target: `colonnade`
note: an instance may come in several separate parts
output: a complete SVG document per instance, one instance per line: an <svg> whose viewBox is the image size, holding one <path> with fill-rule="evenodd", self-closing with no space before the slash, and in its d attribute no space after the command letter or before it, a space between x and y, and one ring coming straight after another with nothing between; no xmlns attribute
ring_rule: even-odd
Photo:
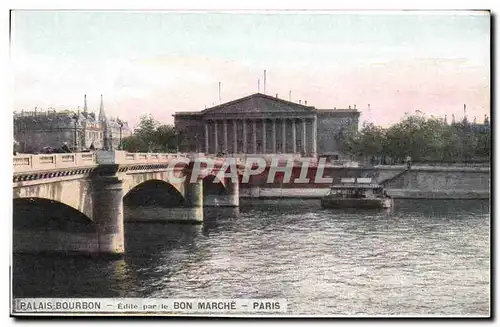
<svg viewBox="0 0 500 327"><path fill-rule="evenodd" d="M217 153L221 152L234 153L296 153L300 152L305 153L317 153L317 119L315 115L314 117L307 117L291 118L283 117L279 118L237 119L214 119L206 120L204 125L205 133L205 152L209 153L213 152ZM281 132L280 144L277 140L277 129L279 128ZM267 129L270 124L273 128L269 139ZM287 146L287 139L291 133L291 146ZM251 139L248 141L248 129L252 130ZM242 138L238 132L238 126L242 126ZM232 129L232 136L228 136L228 129ZM312 123L312 128L307 128L309 122ZM301 143L296 142L299 138Z"/></svg>

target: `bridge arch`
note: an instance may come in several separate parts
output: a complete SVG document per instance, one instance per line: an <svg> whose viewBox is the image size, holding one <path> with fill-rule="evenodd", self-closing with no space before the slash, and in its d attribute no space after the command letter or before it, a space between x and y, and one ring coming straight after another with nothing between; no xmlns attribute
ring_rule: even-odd
<svg viewBox="0 0 500 327"><path fill-rule="evenodd" d="M81 229L84 231L95 230L95 224L91 218L71 206L57 201L44 198L28 197L23 198L17 198L13 199L13 228L16 229L32 228L52 229L74 231Z"/></svg>
<svg viewBox="0 0 500 327"><path fill-rule="evenodd" d="M185 199L183 195L176 186L163 180L157 179L150 179L139 184L130 189L123 197L124 206L149 206L172 207L179 207L185 205Z"/></svg>
<svg viewBox="0 0 500 327"><path fill-rule="evenodd" d="M13 199L43 199L63 204L72 208L93 220L92 191L91 181L85 179L72 179L42 184L26 185L19 185L13 189Z"/></svg>
<svg viewBox="0 0 500 327"><path fill-rule="evenodd" d="M203 191L204 197L214 195L226 195L229 193L228 192L224 183L215 175L208 175L203 178Z"/></svg>
<svg viewBox="0 0 500 327"><path fill-rule="evenodd" d="M13 199L13 250L15 253L64 252L98 252L98 226L92 219L76 209L64 203L44 198L27 197Z"/></svg>
<svg viewBox="0 0 500 327"><path fill-rule="evenodd" d="M221 206L225 207L226 206L234 207L239 205L239 182L233 183L232 179L228 177L224 177L221 181L217 176L211 175L207 175L203 180L203 202L204 206L213 206L217 207Z"/></svg>

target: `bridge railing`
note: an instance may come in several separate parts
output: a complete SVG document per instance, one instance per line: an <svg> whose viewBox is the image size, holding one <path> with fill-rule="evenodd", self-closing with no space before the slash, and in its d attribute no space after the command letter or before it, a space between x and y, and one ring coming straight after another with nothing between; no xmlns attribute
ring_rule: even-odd
<svg viewBox="0 0 500 327"><path fill-rule="evenodd" d="M48 170L63 168L80 168L92 166L97 166L97 159L95 153L62 153L60 154L44 154L38 155L22 154L14 156L13 161L13 172L17 173Z"/></svg>
<svg viewBox="0 0 500 327"><path fill-rule="evenodd" d="M49 170L71 168L83 168L91 166L104 165L108 164L117 165L151 164L158 163L167 163L173 160L183 158L191 160L202 158L213 160L217 166L221 166L229 158L234 156L230 155L220 156L201 153L129 153L125 151L95 151L97 152L74 153L48 154L40 154L36 155L28 154L19 154L13 157L13 167L14 173L20 173ZM274 155L270 154L265 156L259 155L245 154L236 156L236 161L238 165L244 165L247 159L254 157L264 157L267 163L271 162L271 158L279 157L280 162L290 159L297 160L297 157L284 154ZM314 166L317 162L317 158L311 156L310 161L310 166Z"/></svg>
<svg viewBox="0 0 500 327"><path fill-rule="evenodd" d="M183 158L187 159L192 160L203 158L213 160L214 164L221 165L232 155L221 156L209 154L199 153L129 153L122 151L114 151L114 157L115 163L124 164L128 164L167 163L172 160ZM245 162L241 157L237 157L236 160L237 164L244 164ZM104 163L106 162L98 157L98 163Z"/></svg>
<svg viewBox="0 0 500 327"><path fill-rule="evenodd" d="M127 165L140 164L169 163L169 161L182 158L193 160L197 158L209 157L202 153L130 153L123 151L95 151L97 152L74 153L46 154L18 154L13 157L13 173L22 173L48 170L72 168L83 168L93 166L111 164Z"/></svg>
<svg viewBox="0 0 500 327"><path fill-rule="evenodd" d="M121 158L119 155L116 162L127 164L144 163L157 163L168 162L171 160L177 159L184 158L192 160L203 158L210 159L217 163L223 163L227 158L232 156L220 156L201 153L124 153ZM237 158L237 163L242 163L244 162L241 158Z"/></svg>
<svg viewBox="0 0 500 327"><path fill-rule="evenodd" d="M167 163L171 160L181 158L190 158L190 154L184 153L131 153L124 151L96 151L97 159L97 164L118 164L120 165L158 163Z"/></svg>
<svg viewBox="0 0 500 327"><path fill-rule="evenodd" d="M125 153L125 162L130 163L145 163L164 162L168 162L169 160L181 158L189 158L188 154L184 153Z"/></svg>

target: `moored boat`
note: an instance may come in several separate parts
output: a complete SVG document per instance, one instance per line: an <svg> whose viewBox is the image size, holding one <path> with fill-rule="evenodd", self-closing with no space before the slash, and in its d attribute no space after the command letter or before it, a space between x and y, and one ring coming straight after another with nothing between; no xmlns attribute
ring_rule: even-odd
<svg viewBox="0 0 500 327"><path fill-rule="evenodd" d="M367 209L376 208L390 208L392 205L392 200L381 185L372 182L372 178L343 178L340 183L332 185L329 191L321 200L322 207L327 208L363 208Z"/></svg>

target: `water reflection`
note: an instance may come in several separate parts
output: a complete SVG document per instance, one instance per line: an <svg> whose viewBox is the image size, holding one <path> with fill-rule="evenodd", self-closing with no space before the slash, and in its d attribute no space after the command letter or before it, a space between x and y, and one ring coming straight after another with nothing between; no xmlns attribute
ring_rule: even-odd
<svg viewBox="0 0 500 327"><path fill-rule="evenodd" d="M135 287L140 289L142 296L148 296L166 287L172 277L186 269L189 265L198 263L205 260L209 252L204 247L200 247L198 238L202 237L202 226L197 224L193 225L189 224L167 223L152 223L148 224L140 223L127 223L125 228L126 238L126 251L125 260L127 264L132 270L136 271L135 283Z"/></svg>
<svg viewBox="0 0 500 327"><path fill-rule="evenodd" d="M54 254L36 255L23 255L14 255L12 271L13 291L14 295L20 297L115 297L140 295L134 290L135 271L128 266L123 258L118 260L101 257L67 256Z"/></svg>
<svg viewBox="0 0 500 327"><path fill-rule="evenodd" d="M232 225L237 225L240 214L240 207L205 207L203 215L204 215L204 220L202 226L202 232L203 236L208 237L215 235L222 230L228 228Z"/></svg>
<svg viewBox="0 0 500 327"><path fill-rule="evenodd" d="M145 223L157 223L159 222L170 223L168 222L179 223L195 224L203 222L203 208L199 207L170 207L152 206L124 206L124 222Z"/></svg>

